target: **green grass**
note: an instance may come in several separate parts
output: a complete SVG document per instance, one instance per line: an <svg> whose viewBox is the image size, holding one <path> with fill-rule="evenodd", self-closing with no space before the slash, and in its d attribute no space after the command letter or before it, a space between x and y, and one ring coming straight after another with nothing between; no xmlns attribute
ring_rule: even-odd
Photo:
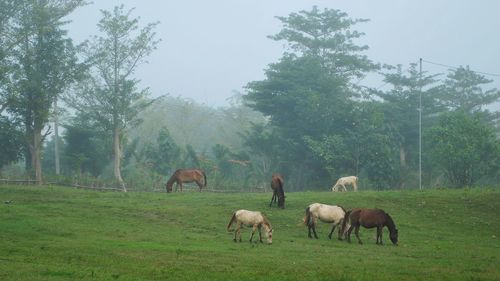
<svg viewBox="0 0 500 281"><path fill-rule="evenodd" d="M158 193L122 193L79 190L57 187L34 187L0 186L0 280L500 280L500 191L491 189L366 192L348 193L315 192L287 193L286 210L267 207L272 194ZM305 207L312 202L339 204L347 208L360 207L379 207L391 214L399 230L399 247L392 246L388 238L388 230L384 230L384 246L375 246L375 230L362 229L360 233L365 245L327 239L329 226L323 223L318 226L319 240L307 239L307 229L302 223ZM241 208L264 211L274 226L273 245L232 241L232 233L226 232L226 226L233 211ZM249 228L242 231L244 240L249 239Z"/></svg>

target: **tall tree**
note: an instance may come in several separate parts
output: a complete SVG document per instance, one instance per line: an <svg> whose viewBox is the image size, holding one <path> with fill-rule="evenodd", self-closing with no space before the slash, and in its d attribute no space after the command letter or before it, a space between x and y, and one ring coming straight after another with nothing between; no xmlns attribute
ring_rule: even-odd
<svg viewBox="0 0 500 281"><path fill-rule="evenodd" d="M460 110L472 113L484 110L484 107L500 100L500 91L494 88L487 90L483 89L484 85L490 84L492 80L486 78L482 75L475 72L467 66L465 67L462 66L458 68L450 71L441 90L442 93L441 98L442 102L451 110Z"/></svg>
<svg viewBox="0 0 500 281"><path fill-rule="evenodd" d="M268 116L274 131L279 131L281 149L276 151L287 166L298 172L291 174L297 185L303 185L307 175L312 175L312 178L319 178L324 171L317 159L315 151L311 151L304 139L322 140L326 136L333 134L342 135L342 132L352 124L352 112L358 92L352 87L353 81L362 77L367 72L378 68L362 53L368 47L356 44L355 40L364 34L352 29L356 23L367 21L363 19L350 19L347 14L337 10L327 9L321 10L314 6L311 11L303 11L291 14L287 17L277 17L283 24L283 29L277 34L269 38L279 41L284 40L288 48L279 62L270 64L264 80L251 82L247 86L248 93L245 98L249 106Z"/></svg>
<svg viewBox="0 0 500 281"><path fill-rule="evenodd" d="M139 29L139 18L131 18L132 10L126 10L122 4L111 11L102 11L103 18L99 22L98 27L102 35L93 37L84 48L84 53L91 62L91 74L89 78L80 88L77 94L69 98L70 104L80 111L85 112L113 134L114 176L119 185L126 191L126 187L121 174L121 164L124 136L127 126L136 125L139 121L137 114L153 102L147 98L149 89L137 89L139 80L132 78L138 66L146 62L146 58L156 47L159 42L156 37L154 30L158 23L151 23Z"/></svg>
<svg viewBox="0 0 500 281"><path fill-rule="evenodd" d="M430 75L426 73L420 74L416 64L412 63L405 72L400 64L392 71L383 73L384 81L390 88L385 91L373 90L372 93L377 97L382 99L382 105L379 109L384 112L386 121L393 130L395 139L399 152L399 187L404 188L410 177L410 171L415 170L418 166L419 122L419 96L422 95L422 114L423 122L429 128L435 121L431 118L438 112L445 110L438 101L439 87L435 85L437 75Z"/></svg>
<svg viewBox="0 0 500 281"><path fill-rule="evenodd" d="M86 2L79 0L28 0L22 2L16 16L12 22L11 31L14 37L19 39L19 44L13 45L12 54L12 59L15 63L13 74L9 76L12 89L16 94L10 97L10 101L7 108L10 113L21 119L25 127L25 135L29 152L25 154L28 169L33 167L38 184L42 182L41 152L44 136L42 132L48 121L53 100L64 91L75 80L78 67L76 52L71 40L67 37L67 33L63 28L65 22L61 19Z"/></svg>

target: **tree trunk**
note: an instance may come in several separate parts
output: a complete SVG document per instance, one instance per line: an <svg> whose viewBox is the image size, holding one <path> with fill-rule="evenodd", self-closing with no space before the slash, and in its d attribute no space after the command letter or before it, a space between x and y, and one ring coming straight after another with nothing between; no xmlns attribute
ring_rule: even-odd
<svg viewBox="0 0 500 281"><path fill-rule="evenodd" d="M405 186L405 180L407 175L406 156L406 151L403 144L400 144L400 149L399 147L400 155L400 189L403 189Z"/></svg>
<svg viewBox="0 0 500 281"><path fill-rule="evenodd" d="M122 188L124 192L127 192L127 190L121 175L121 155L120 134L120 129L117 127L115 127L114 132L114 174L115 178L119 184Z"/></svg>
<svg viewBox="0 0 500 281"><path fill-rule="evenodd" d="M32 155L33 165L35 172L35 178L38 185L42 185L42 177L41 156L41 149L42 143L41 128L35 128L33 132L33 144Z"/></svg>

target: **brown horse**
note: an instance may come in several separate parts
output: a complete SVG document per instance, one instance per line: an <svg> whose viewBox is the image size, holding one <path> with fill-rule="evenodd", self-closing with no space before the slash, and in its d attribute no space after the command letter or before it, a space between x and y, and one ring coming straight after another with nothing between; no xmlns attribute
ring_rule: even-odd
<svg viewBox="0 0 500 281"><path fill-rule="evenodd" d="M398 231L391 217L384 211L380 209L361 209L357 208L347 212L344 219L342 228L345 230L346 224L350 224L350 226L346 233L346 237L348 242L350 243L350 235L353 229L355 229L355 234L357 238L359 243L362 244L362 242L359 237L359 230L360 226L367 228L377 228L377 239L376 244L383 245L382 236L383 229L386 225L389 230L389 235L390 239L395 246L397 246L398 240Z"/></svg>
<svg viewBox="0 0 500 281"><path fill-rule="evenodd" d="M172 192L173 183L177 183L180 188L181 193L182 191L182 184L185 183L195 182L199 187L199 191L201 192L202 188L207 186L207 181L206 176L204 171L199 169L177 169L174 173L166 183L166 188L167 192ZM202 181L203 178L203 183Z"/></svg>
<svg viewBox="0 0 500 281"><path fill-rule="evenodd" d="M283 187L284 183L283 177L279 174L273 174L272 177L271 183L271 187L273 191L273 195L269 206L271 207L273 202L276 202L276 198L278 200L277 204L279 205L277 206L283 209L285 208L285 198L284 191Z"/></svg>

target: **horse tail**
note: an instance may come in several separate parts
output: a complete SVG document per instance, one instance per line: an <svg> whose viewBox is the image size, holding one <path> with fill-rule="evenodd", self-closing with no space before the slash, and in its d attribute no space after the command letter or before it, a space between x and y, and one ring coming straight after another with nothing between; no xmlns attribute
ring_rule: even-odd
<svg viewBox="0 0 500 281"><path fill-rule="evenodd" d="M342 232L345 232L345 230L347 223L348 223L350 214L351 214L352 210L350 210L346 212L344 216L344 218L342 222Z"/></svg>
<svg viewBox="0 0 500 281"><path fill-rule="evenodd" d="M227 231L231 231L230 228L232 224L232 223L236 221L236 212L234 212L227 226Z"/></svg>
<svg viewBox="0 0 500 281"><path fill-rule="evenodd" d="M310 207L307 207L305 213L304 219L304 223L307 227L308 226L312 223L310 222L311 220L311 216Z"/></svg>

